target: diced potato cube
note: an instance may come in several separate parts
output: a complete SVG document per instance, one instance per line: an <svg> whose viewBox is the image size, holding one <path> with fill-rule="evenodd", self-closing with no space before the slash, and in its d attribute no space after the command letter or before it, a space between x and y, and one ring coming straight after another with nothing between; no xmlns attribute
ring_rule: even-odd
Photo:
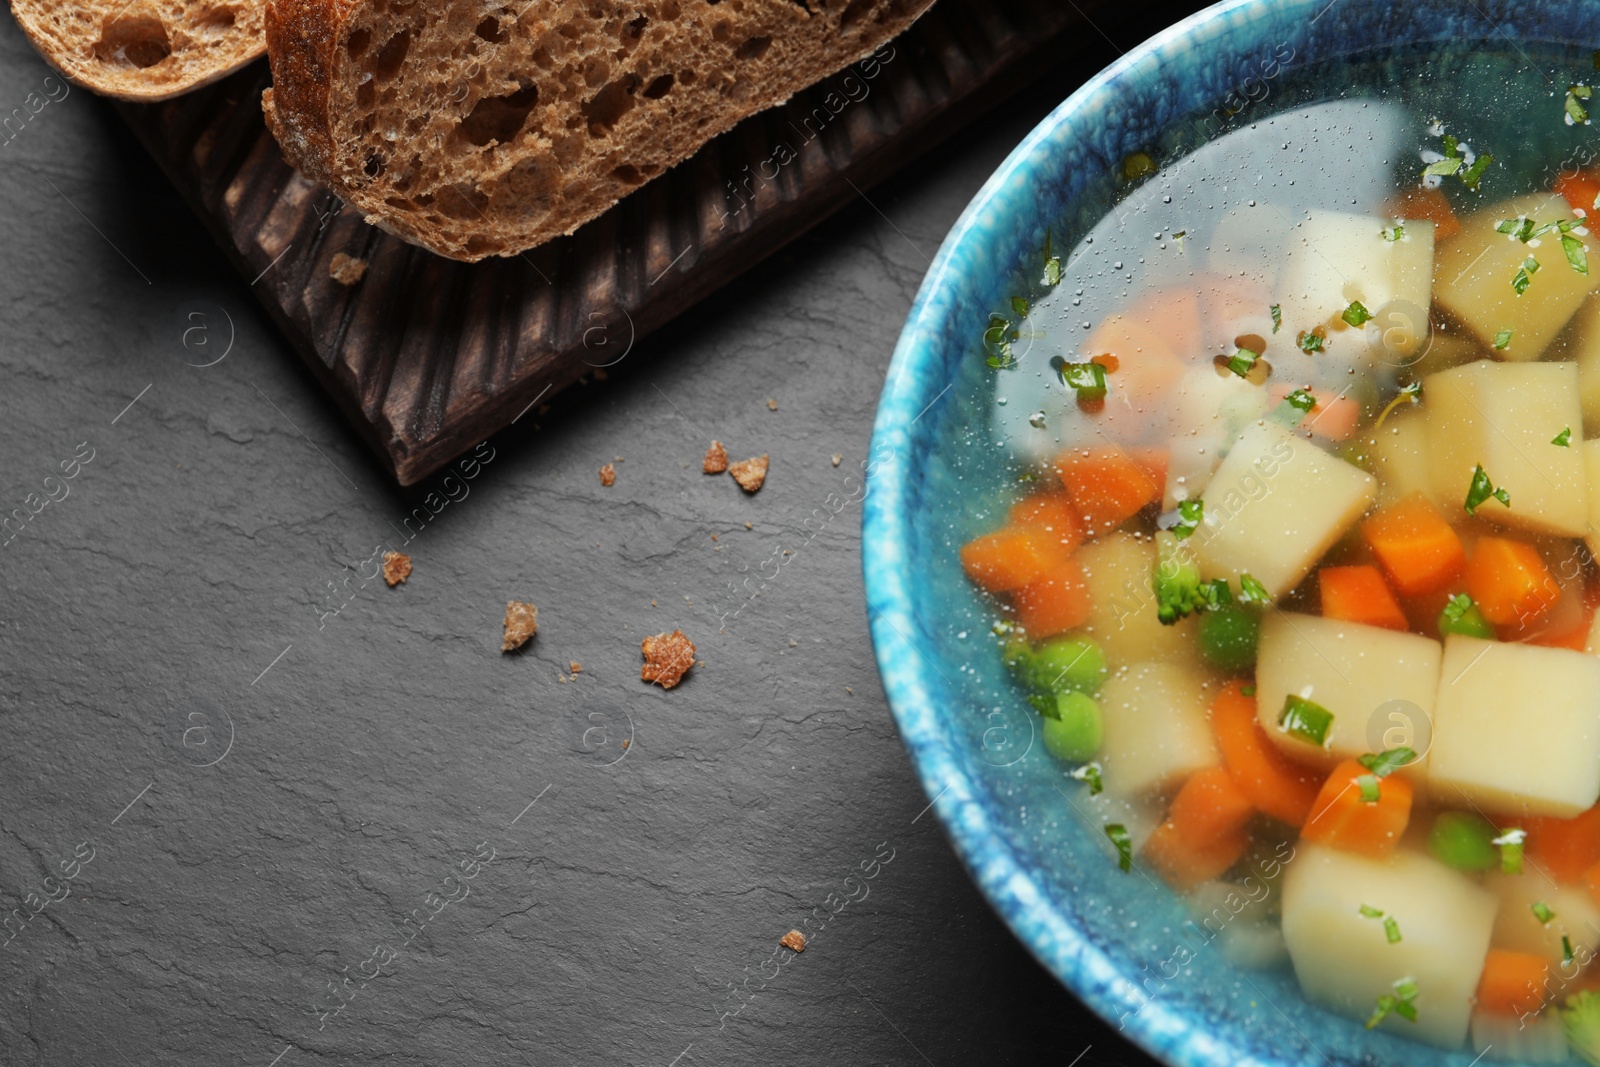
<svg viewBox="0 0 1600 1067"><path fill-rule="evenodd" d="M1575 318L1570 344L1562 357L1574 359L1578 365L1580 402L1583 414L1585 436L1600 437L1600 294L1589 296Z"/></svg>
<svg viewBox="0 0 1600 1067"><path fill-rule="evenodd" d="M1203 523L1189 542L1195 546L1203 573L1209 578L1224 577L1234 581L1245 572L1261 582L1275 599L1293 588L1372 503L1377 491L1374 477L1332 455L1274 422L1252 424L1237 440L1205 489Z"/></svg>
<svg viewBox="0 0 1600 1067"><path fill-rule="evenodd" d="M1438 695L1434 708L1434 737L1428 768L1429 785L1441 803L1449 803L1459 796L1489 811L1571 818L1600 801L1600 658L1568 649L1495 642L1454 634L1446 639Z"/></svg>
<svg viewBox="0 0 1600 1067"><path fill-rule="evenodd" d="M1548 1010L1537 1015L1524 1017L1519 1015L1474 1011L1471 1022L1472 1049L1486 1061L1515 1063L1523 1066L1567 1063L1570 1056L1569 1044L1561 1018L1556 1012Z"/></svg>
<svg viewBox="0 0 1600 1067"><path fill-rule="evenodd" d="M1588 497L1588 528L1585 535L1585 539L1591 554L1600 557L1600 438L1582 442L1581 450L1584 460Z"/></svg>
<svg viewBox="0 0 1600 1067"><path fill-rule="evenodd" d="M1509 492L1509 507L1492 498L1477 507L1475 515L1497 525L1580 538L1590 528L1586 466L1581 449L1551 443L1566 428L1578 438L1583 418L1578 404L1576 364L1568 363L1506 364L1484 360L1430 376L1424 381L1423 404L1427 413L1432 497L1445 508L1462 508L1476 468L1481 465L1494 486Z"/></svg>
<svg viewBox="0 0 1600 1067"><path fill-rule="evenodd" d="M1600 905L1586 888L1574 886L1559 887L1531 869L1520 875L1508 875L1495 871L1485 876L1484 887L1499 896L1501 902L1494 929L1492 943L1495 948L1544 956L1552 963L1552 973L1558 973L1565 957L1563 937L1569 938L1578 959L1590 959L1600 948ZM1534 912L1534 904L1544 903L1555 915L1548 924L1541 922Z"/></svg>
<svg viewBox="0 0 1600 1067"><path fill-rule="evenodd" d="M1434 300L1473 330L1484 345L1492 345L1499 331L1512 330L1511 343L1499 356L1523 362L1537 359L1582 305L1594 282L1594 276L1576 273L1567 262L1557 234L1546 233L1535 246L1495 230L1501 221L1525 216L1538 224L1575 219L1568 203L1560 196L1538 193L1502 202L1461 219L1461 231L1440 249L1436 258ZM1523 295L1516 294L1512 281L1530 255L1540 264Z"/></svg>
<svg viewBox="0 0 1600 1067"><path fill-rule="evenodd" d="M1387 861L1378 861L1314 845L1300 844L1294 859L1286 865L1283 887L1283 931L1296 974L1308 999L1343 1015L1365 1021L1375 1010L1379 996L1394 994L1393 982L1412 977L1419 991L1414 1001L1418 1017L1414 1023L1392 1013L1380 1025L1386 1030L1452 1049L1461 1045L1467 1034L1473 998L1488 952L1498 899L1465 876L1423 855L1403 849ZM1362 907L1377 909L1398 922L1403 940L1388 942L1382 921L1363 916Z"/></svg>
<svg viewBox="0 0 1600 1067"><path fill-rule="evenodd" d="M1262 621L1257 656L1257 712L1268 737L1291 757L1328 766L1372 752L1403 746L1413 748L1421 757L1397 773L1414 781L1425 781L1433 711L1442 655L1440 643L1418 635L1323 617L1270 611ZM1315 702L1334 715L1326 746L1322 748L1278 726L1287 699L1291 694Z"/></svg>
<svg viewBox="0 0 1600 1067"><path fill-rule="evenodd" d="M1413 408L1392 413L1372 438L1368 450L1378 482L1377 501L1379 507L1385 507L1406 498L1419 491L1428 492L1431 488L1427 434L1427 419L1423 411Z"/></svg>
<svg viewBox="0 0 1600 1067"><path fill-rule="evenodd" d="M1343 335L1329 345L1329 354L1339 355L1344 348L1367 350L1363 330L1351 330L1340 317L1352 302L1359 302L1375 317L1391 302L1400 301L1425 321L1431 298L1434 258L1434 223L1420 220L1407 221L1400 241L1387 240L1383 233L1393 225L1391 221L1358 214L1315 209L1292 231L1285 247L1285 263L1279 286L1284 327L1294 335L1324 325Z"/></svg>
<svg viewBox="0 0 1600 1067"><path fill-rule="evenodd" d="M1175 786L1195 771L1221 763L1209 721L1209 706L1217 685L1203 672L1167 662L1145 662L1125 667L1110 676L1097 696L1106 722L1100 759L1106 791L1121 794L1138 793Z"/></svg>
<svg viewBox="0 0 1600 1067"><path fill-rule="evenodd" d="M1201 661L1195 636L1196 618L1190 617L1168 627L1159 621L1153 583L1157 552L1154 541L1121 531L1092 540L1082 545L1074 557L1082 566L1091 601L1090 618L1081 632L1099 643L1113 669L1138 662L1159 660L1198 667Z"/></svg>

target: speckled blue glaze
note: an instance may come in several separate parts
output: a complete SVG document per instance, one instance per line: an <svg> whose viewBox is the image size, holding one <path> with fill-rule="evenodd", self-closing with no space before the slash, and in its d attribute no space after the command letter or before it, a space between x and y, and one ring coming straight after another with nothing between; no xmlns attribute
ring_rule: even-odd
<svg viewBox="0 0 1600 1067"><path fill-rule="evenodd" d="M1443 42L1503 49L1516 42L1593 48L1600 45L1599 0L1231 0L1164 31L1091 80L1039 125L982 188L947 237L919 293L895 352L877 415L864 520L864 570L872 634L882 679L901 733L936 812L986 897L1038 959L1080 998L1152 1054L1174 1065L1404 1064L1408 1067L1467 1067L1473 1053L1431 1049L1325 1013L1302 1000L1292 974L1237 972L1206 946L1181 959L1194 934L1173 894L1136 873L1122 874L1080 807L1090 802L1036 743L1032 715L994 697L1005 686L986 624L992 615L962 579L956 548L964 538L994 525L997 486L963 483L959 451L995 447L987 424L997 376L982 365L975 342L989 313L1003 303L1013 268L1043 243L1047 222L1087 225L1105 208L1109 176L1129 152L1149 146L1176 120L1214 107L1284 41L1314 65L1383 44L1419 46Z"/></svg>

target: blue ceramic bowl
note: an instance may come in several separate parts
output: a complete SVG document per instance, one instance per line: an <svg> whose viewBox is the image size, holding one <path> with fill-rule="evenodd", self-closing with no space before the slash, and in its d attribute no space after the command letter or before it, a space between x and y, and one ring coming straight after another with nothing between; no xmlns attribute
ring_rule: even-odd
<svg viewBox="0 0 1600 1067"><path fill-rule="evenodd" d="M1230 968L1196 930L1171 892L1142 876L1120 872L1083 806L1082 791L1036 743L1033 714L1008 690L989 629L994 614L965 583L956 553L961 542L1000 523L1006 454L991 425L991 405L1005 378L985 366L977 342L991 311L1004 306L1015 267L1038 251L1052 222L1058 248L1070 248L1105 211L1124 157L1155 142L1177 121L1238 100L1242 80L1287 44L1334 87L1339 58L1380 45L1414 49L1441 46L1561 48L1587 62L1600 22L1600 1L1570 0L1231 0L1202 12L1134 49L1067 99L1012 153L963 213L929 271L895 351L876 420L864 521L864 568L872 634L886 692L924 789L985 896L1040 962L1087 1004L1151 1053L1173 1064L1393 1064L1467 1066L1473 1053L1439 1051L1338 1018L1306 1003L1288 970L1249 973Z"/></svg>

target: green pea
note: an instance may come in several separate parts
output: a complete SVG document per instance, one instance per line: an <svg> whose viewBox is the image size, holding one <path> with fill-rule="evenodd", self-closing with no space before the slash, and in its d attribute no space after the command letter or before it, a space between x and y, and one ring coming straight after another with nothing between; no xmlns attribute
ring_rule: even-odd
<svg viewBox="0 0 1600 1067"><path fill-rule="evenodd" d="M1215 666L1230 672L1245 671L1255 665L1259 630L1259 614L1255 609L1237 604L1230 604L1202 614L1197 627L1197 638L1202 655Z"/></svg>
<svg viewBox="0 0 1600 1067"><path fill-rule="evenodd" d="M1497 638L1494 626L1484 617L1476 604L1472 604L1452 619L1448 610L1440 614L1438 621L1438 628L1441 635L1458 634L1490 640Z"/></svg>
<svg viewBox="0 0 1600 1067"><path fill-rule="evenodd" d="M1429 833L1428 846L1433 856L1446 865L1464 871L1482 871L1497 867L1500 862L1500 851L1492 842L1499 833L1494 825L1476 813L1445 811L1437 816Z"/></svg>
<svg viewBox="0 0 1600 1067"><path fill-rule="evenodd" d="M1056 717L1043 716L1041 720L1043 742L1046 750L1058 759L1069 762L1082 762L1092 759L1098 751L1103 739L1103 719L1099 704L1092 698L1079 691L1065 691L1056 696Z"/></svg>
<svg viewBox="0 0 1600 1067"><path fill-rule="evenodd" d="M1044 641L1033 652L1029 669L1032 683L1038 688L1048 692L1076 691L1091 694L1098 691L1107 676L1107 660L1100 646L1092 640L1080 637L1063 637Z"/></svg>

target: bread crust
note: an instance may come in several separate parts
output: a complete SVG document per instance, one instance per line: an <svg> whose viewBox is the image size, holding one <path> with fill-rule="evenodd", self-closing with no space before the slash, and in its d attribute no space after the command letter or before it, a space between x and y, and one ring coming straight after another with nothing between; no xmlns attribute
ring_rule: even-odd
<svg viewBox="0 0 1600 1067"><path fill-rule="evenodd" d="M741 5L715 5L703 0L522 0L496 8L493 0L424 0L425 10L391 0L269 0L265 31L275 84L262 97L266 121L292 165L364 213L369 222L438 254L464 261L514 255L574 230L734 125L879 49L931 5L932 0L757 0Z"/></svg>
<svg viewBox="0 0 1600 1067"><path fill-rule="evenodd" d="M28 39L48 63L72 83L101 95L137 102L159 102L219 80L266 53L263 25L265 0L74 0L68 4L47 0L12 0L12 12Z"/></svg>

